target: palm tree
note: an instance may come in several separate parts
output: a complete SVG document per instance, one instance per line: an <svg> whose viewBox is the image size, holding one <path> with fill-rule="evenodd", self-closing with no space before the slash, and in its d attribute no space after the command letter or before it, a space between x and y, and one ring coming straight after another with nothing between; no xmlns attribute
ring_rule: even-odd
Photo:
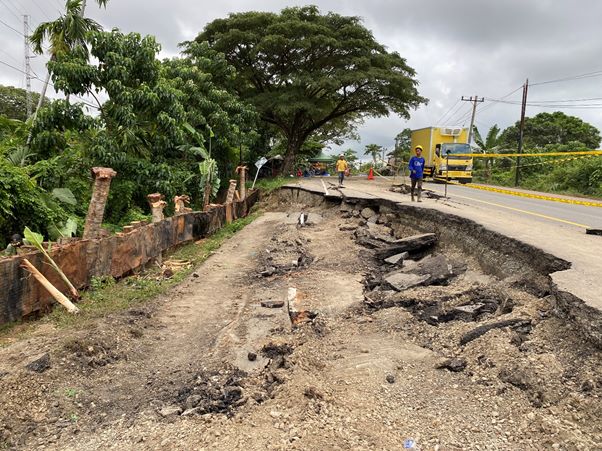
<svg viewBox="0 0 602 451"><path fill-rule="evenodd" d="M480 149L484 153L497 153L500 147L501 142L500 129L495 123L489 130L486 136L486 140L483 140L476 126L474 126L474 136L475 142ZM491 175L490 159L488 157L485 162L486 166L486 170L487 178L489 179Z"/></svg>
<svg viewBox="0 0 602 451"><path fill-rule="evenodd" d="M365 146L365 150L364 155L371 155L373 159L374 165L376 165L377 159L377 158L381 153L383 149L382 146L381 146L374 144L370 144Z"/></svg>
<svg viewBox="0 0 602 451"><path fill-rule="evenodd" d="M100 24L93 20L83 16L86 5L86 0L67 0L64 14L54 21L41 23L34 31L30 38L33 47L34 53L43 54L44 50L42 46L45 41L49 42L50 61L53 61L59 56L68 52L78 47L84 49L86 55L89 55L88 47L87 34L92 31L99 31L103 29ZM32 120L34 121L41 106L49 83L50 75L50 71L48 71L43 87L41 95ZM106 7L108 0L95 0L99 6Z"/></svg>

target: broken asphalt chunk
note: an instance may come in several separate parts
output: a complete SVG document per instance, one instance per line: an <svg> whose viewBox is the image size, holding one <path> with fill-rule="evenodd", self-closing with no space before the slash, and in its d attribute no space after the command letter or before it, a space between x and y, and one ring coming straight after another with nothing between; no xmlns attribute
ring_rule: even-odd
<svg viewBox="0 0 602 451"><path fill-rule="evenodd" d="M284 306L284 301L282 300L273 300L269 299L271 300L265 300L260 303L262 307L269 308L279 308Z"/></svg>
<svg viewBox="0 0 602 451"><path fill-rule="evenodd" d="M397 240L385 248L378 250L376 254L377 258L384 259L399 253L406 252L419 252L431 247L436 243L437 239L435 233L425 233L427 234L416 235Z"/></svg>
<svg viewBox="0 0 602 451"><path fill-rule="evenodd" d="M531 319L524 319L518 318L516 319L511 319L488 324L478 327L466 333L461 337L460 341L460 345L464 345L478 338L493 329L509 327L514 328L522 328L528 326L530 327L531 323Z"/></svg>
<svg viewBox="0 0 602 451"><path fill-rule="evenodd" d="M384 258L384 262L394 265L398 265L399 266L403 264L403 261L409 257L409 253L407 252L403 252L394 255L390 257Z"/></svg>

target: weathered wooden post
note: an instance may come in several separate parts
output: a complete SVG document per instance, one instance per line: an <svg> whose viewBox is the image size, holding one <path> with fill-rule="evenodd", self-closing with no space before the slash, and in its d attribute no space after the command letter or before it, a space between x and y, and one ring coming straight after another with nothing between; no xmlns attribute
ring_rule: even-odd
<svg viewBox="0 0 602 451"><path fill-rule="evenodd" d="M93 239L98 238L100 233L106 204L110 187L111 180L117 173L111 168L97 167L93 167L91 171L94 178L94 185L84 228L83 239Z"/></svg>
<svg viewBox="0 0 602 451"><path fill-rule="evenodd" d="M151 208L152 220L153 223L159 222L164 219L164 215L163 210L167 204L163 199L165 197L159 193L154 193L147 195L147 199Z"/></svg>

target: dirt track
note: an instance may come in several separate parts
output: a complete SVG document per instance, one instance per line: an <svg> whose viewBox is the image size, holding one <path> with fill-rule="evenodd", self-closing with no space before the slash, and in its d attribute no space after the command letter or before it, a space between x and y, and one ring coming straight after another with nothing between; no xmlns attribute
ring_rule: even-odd
<svg viewBox="0 0 602 451"><path fill-rule="evenodd" d="M572 325L554 315L553 299L534 296L482 272L476 263L453 248L438 249L466 264L468 270L446 286L415 287L397 295L391 305L368 306L364 303L365 279L383 270L370 251L354 242L353 231L361 220L348 213L342 218L339 209L289 205L289 211L266 213L230 240L186 281L161 298L135 310L112 315L87 330L65 333L41 330L32 337L0 350L0 442L17 448L84 449L397 449L414 444L417 449L594 449L602 441L600 352L578 339ZM494 318L430 324L409 300L469 296L467 289L512 300L513 308L497 319L528 318L533 326L526 332L507 328L494 330L462 347L457 344L461 335ZM285 300L290 286L297 289L300 307L319 314L313 321L292 328L286 307L265 308L259 302ZM49 352L51 368L38 374L23 367L39 352ZM464 359L467 368L457 372L437 368L445 357ZM306 228L295 225L301 207L314 220Z"/></svg>

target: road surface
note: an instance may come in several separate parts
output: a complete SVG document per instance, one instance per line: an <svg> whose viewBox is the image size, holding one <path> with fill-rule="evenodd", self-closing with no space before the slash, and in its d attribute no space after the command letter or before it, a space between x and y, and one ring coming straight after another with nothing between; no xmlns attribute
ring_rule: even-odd
<svg viewBox="0 0 602 451"><path fill-rule="evenodd" d="M488 205L495 209L506 212L511 211L517 214L528 215L537 220L562 223L581 228L602 228L602 208L547 200L537 199L481 190L459 185L448 185L448 197L453 201L470 205ZM425 188L442 195L446 192L444 184L426 183ZM571 200L586 201L590 199L582 199L566 196L517 190L518 192L538 194Z"/></svg>

